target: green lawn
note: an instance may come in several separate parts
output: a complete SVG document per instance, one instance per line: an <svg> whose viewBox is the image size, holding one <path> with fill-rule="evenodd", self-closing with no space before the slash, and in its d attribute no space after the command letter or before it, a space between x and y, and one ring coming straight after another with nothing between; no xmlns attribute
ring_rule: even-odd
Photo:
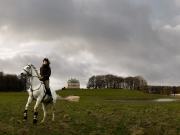
<svg viewBox="0 0 180 135"><path fill-rule="evenodd" d="M141 92L136 91L124 90L111 90L66 90L58 92L59 95L64 96L73 95L77 95L81 97L80 102L76 103L69 102L65 101L58 101L56 105L56 121L54 122L51 121L51 115L48 111L47 121L43 124L32 125L33 104L29 111L29 117L28 121L24 123L22 120L24 108L27 100L27 93L0 93L0 135L44 135L176 135L180 134L180 102L169 102L164 103L152 102L146 102L152 99L163 98L172 98L166 96L146 94ZM140 102L122 102L117 100L133 100L140 100ZM42 111L40 106L39 111L39 121L42 117Z"/></svg>

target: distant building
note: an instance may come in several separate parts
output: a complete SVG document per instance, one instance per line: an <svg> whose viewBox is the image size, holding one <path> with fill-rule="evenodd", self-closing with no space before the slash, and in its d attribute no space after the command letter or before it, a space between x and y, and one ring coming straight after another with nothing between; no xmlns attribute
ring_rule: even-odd
<svg viewBox="0 0 180 135"><path fill-rule="evenodd" d="M80 89L80 84L79 80L75 79L71 78L73 79L68 80L67 84L68 82L68 87L66 88L72 89L76 88L74 89Z"/></svg>

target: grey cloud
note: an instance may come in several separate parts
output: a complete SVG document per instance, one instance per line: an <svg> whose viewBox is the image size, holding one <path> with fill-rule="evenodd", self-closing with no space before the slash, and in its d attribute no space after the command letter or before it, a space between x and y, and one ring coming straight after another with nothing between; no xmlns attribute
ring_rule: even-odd
<svg viewBox="0 0 180 135"><path fill-rule="evenodd" d="M1 7L1 12L0 16L5 24L9 24L16 32L20 32L23 36L27 34L28 37L41 38L58 38L64 36L80 36L92 40L122 40L128 40L130 36L135 34L136 31L146 30L147 26L144 26L144 29L141 29L142 25L146 25L147 19L148 10L142 6L135 6L131 5L130 1L123 0L119 1L114 0L114 1L103 0L95 2L81 2L84 4L77 4L77 2L72 0L62 0L60 1L56 0L50 1L46 0L34 1L36 0L25 1L21 1L17 0L15 1L2 1Z"/></svg>
<svg viewBox="0 0 180 135"><path fill-rule="evenodd" d="M36 45L38 49L33 49L29 45L30 53L22 56L18 55L10 59L0 61L0 64L7 66L7 71L17 71L17 67L28 62L29 61L35 63L35 65L40 66L40 62L43 57L46 56L50 57L52 61L52 66L54 73L54 78L64 80L71 76L77 76L82 79L84 84L88 77L93 74L108 73L115 73L119 74L124 73L127 75L142 75L151 83L171 82L178 85L178 79L180 79L178 75L179 65L179 33L176 31L169 31L162 28L166 25L175 26L179 24L178 16L179 8L176 6L174 1L164 0L155 1L157 0L110 0L99 0L95 1L81 0L37 0L16 0L12 1L8 0L5 1L1 1L0 10L1 25L8 25L10 30L18 40L25 42L34 41L41 41L46 42L46 49L39 43ZM83 63L83 56L79 56L82 52L86 52L92 55L93 59L84 58L85 63ZM75 59L72 61L68 61L71 57ZM41 52L40 55L36 54L38 50ZM18 60L18 65L13 62ZM62 41L65 37L66 41Z"/></svg>

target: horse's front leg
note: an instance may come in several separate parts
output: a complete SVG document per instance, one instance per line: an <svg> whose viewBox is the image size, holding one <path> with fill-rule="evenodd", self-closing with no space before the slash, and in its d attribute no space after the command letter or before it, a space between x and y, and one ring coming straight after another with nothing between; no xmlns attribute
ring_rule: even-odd
<svg viewBox="0 0 180 135"><path fill-rule="evenodd" d="M37 112L38 107L42 100L42 98L38 98L36 101L36 103L34 107L34 114L33 123L36 124L37 123L38 111Z"/></svg>
<svg viewBox="0 0 180 135"><path fill-rule="evenodd" d="M28 114L27 116L28 108L33 99L30 95L28 98L28 100L25 107L24 116L24 121L26 121L27 119Z"/></svg>

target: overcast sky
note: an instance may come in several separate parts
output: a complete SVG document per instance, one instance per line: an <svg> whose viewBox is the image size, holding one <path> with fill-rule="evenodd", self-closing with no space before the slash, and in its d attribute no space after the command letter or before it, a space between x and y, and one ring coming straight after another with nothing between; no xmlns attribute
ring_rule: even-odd
<svg viewBox="0 0 180 135"><path fill-rule="evenodd" d="M149 84L160 85L180 85L180 1L178 0L0 0L0 70L7 73L19 74L21 70L26 64L30 63L34 64L38 69L41 66L43 57L47 57L50 59L52 68L51 85L55 90L66 85L66 81L72 77L79 79L83 87L85 87L89 77L93 75L102 74L114 74L122 76L132 76L141 75L147 80Z"/></svg>

